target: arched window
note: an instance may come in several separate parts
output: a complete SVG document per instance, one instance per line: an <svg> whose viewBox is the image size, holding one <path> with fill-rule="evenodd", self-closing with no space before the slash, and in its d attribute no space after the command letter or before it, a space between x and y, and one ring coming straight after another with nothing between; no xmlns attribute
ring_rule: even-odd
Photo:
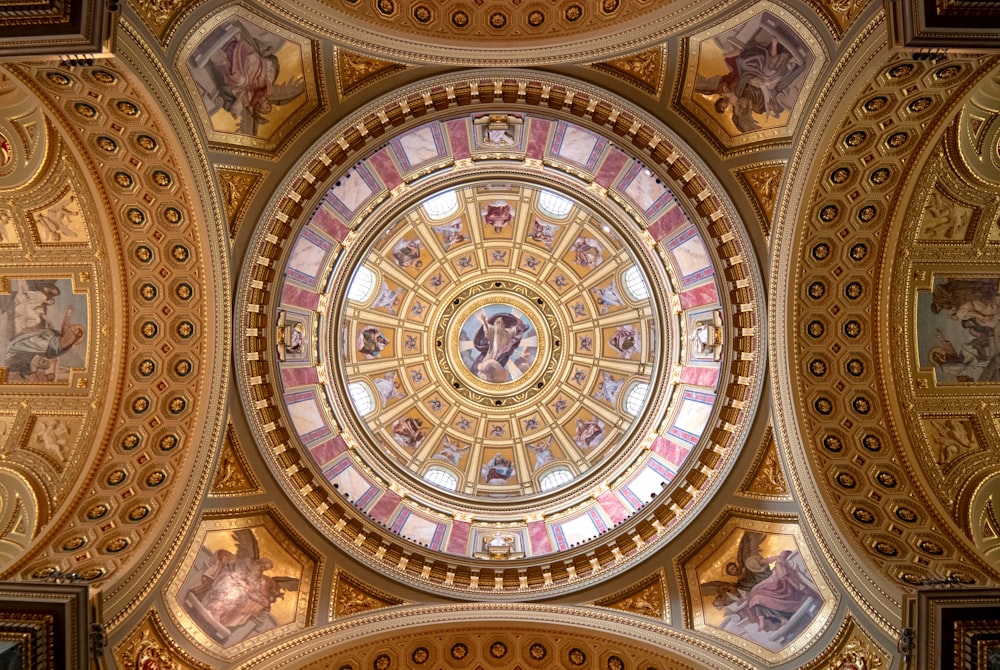
<svg viewBox="0 0 1000 670"><path fill-rule="evenodd" d="M365 266L361 265L358 269L348 289L347 298L352 301L361 302L367 301L374 294L376 277L374 272Z"/></svg>
<svg viewBox="0 0 1000 670"><path fill-rule="evenodd" d="M441 467L430 467L423 476L425 480L434 485L444 489L454 491L457 487L459 481L457 476L451 472Z"/></svg>
<svg viewBox="0 0 1000 670"><path fill-rule="evenodd" d="M625 399L625 411L635 416L644 408L648 396L649 386L647 383L636 383L629 389Z"/></svg>
<svg viewBox="0 0 1000 670"><path fill-rule="evenodd" d="M623 275L623 282L626 290L631 298L636 301L647 299L650 295L648 286L639 268L633 266L626 270Z"/></svg>
<svg viewBox="0 0 1000 670"><path fill-rule="evenodd" d="M428 217L435 220L439 220L450 216L458 211L459 205L456 193L452 190L448 190L428 198L421 206Z"/></svg>
<svg viewBox="0 0 1000 670"><path fill-rule="evenodd" d="M539 195L538 203L541 210L553 219L563 219L568 215L573 205L572 201L549 191L542 190Z"/></svg>
<svg viewBox="0 0 1000 670"><path fill-rule="evenodd" d="M573 479L572 473L568 467L564 466L560 466L550 470L543 475L540 481L540 486L542 491L549 491L569 482Z"/></svg>
<svg viewBox="0 0 1000 670"><path fill-rule="evenodd" d="M371 412L375 409L375 399L373 393L365 383L359 382L353 382L348 385L348 391L352 401L359 415L364 416Z"/></svg>

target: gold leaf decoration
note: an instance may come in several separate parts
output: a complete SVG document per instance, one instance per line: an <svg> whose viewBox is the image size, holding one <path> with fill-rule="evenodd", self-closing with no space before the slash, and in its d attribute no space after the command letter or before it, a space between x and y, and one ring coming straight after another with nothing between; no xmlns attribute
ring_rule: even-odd
<svg viewBox="0 0 1000 670"><path fill-rule="evenodd" d="M209 494L223 496L244 495L262 492L260 486L256 479L253 475L240 446L231 422L227 426L226 434L219 461Z"/></svg>
<svg viewBox="0 0 1000 670"><path fill-rule="evenodd" d="M200 663L195 664L192 659L183 659L177 656L168 644L157 615L152 611L140 623L124 642L115 652L118 668L130 670L144 670L154 668L158 670L192 670L204 668Z"/></svg>
<svg viewBox="0 0 1000 670"><path fill-rule="evenodd" d="M789 490L781 466L772 429L768 426L757 461L741 488L742 493L755 497L767 497L788 496Z"/></svg>
<svg viewBox="0 0 1000 670"><path fill-rule="evenodd" d="M262 181L264 175L260 172L234 168L217 168L217 174L227 223L231 240L235 238L245 213L246 207Z"/></svg>
<svg viewBox="0 0 1000 670"><path fill-rule="evenodd" d="M133 0L132 5L159 39L162 38L170 22L186 4L188 0Z"/></svg>
<svg viewBox="0 0 1000 670"><path fill-rule="evenodd" d="M784 169L783 165L768 165L742 171L738 174L749 190L762 217L762 226L765 236L769 236L771 224Z"/></svg>
<svg viewBox="0 0 1000 670"><path fill-rule="evenodd" d="M657 99L662 91L663 75L665 63L664 51L662 47L655 47L640 52L590 65L595 69L611 75L623 80Z"/></svg>
<svg viewBox="0 0 1000 670"><path fill-rule="evenodd" d="M376 589L342 571L338 571L335 580L333 610L333 618L346 617L372 610L406 604L406 602Z"/></svg>
<svg viewBox="0 0 1000 670"><path fill-rule="evenodd" d="M842 35L864 8L869 4L870 0L824 0L823 6L828 15L832 17Z"/></svg>
<svg viewBox="0 0 1000 670"><path fill-rule="evenodd" d="M889 655L873 641L852 615L848 614L833 643L813 661L804 666L802 670L888 670Z"/></svg>
<svg viewBox="0 0 1000 670"><path fill-rule="evenodd" d="M663 576L661 572L656 572L624 591L594 602L595 605L661 620L665 617Z"/></svg>
<svg viewBox="0 0 1000 670"><path fill-rule="evenodd" d="M350 95L382 78L406 69L406 65L380 59L343 49L337 49L336 53L338 94L342 99Z"/></svg>

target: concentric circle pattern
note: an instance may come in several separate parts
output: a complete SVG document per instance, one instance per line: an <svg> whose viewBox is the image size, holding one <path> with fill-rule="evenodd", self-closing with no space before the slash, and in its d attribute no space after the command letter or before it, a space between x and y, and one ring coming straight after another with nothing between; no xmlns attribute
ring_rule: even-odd
<svg viewBox="0 0 1000 670"><path fill-rule="evenodd" d="M657 150L644 161L597 126L521 107L502 111L465 97L485 109L451 110L400 128L336 167L332 156L358 143L331 136L307 159L255 240L256 268L241 299L246 318L243 393L255 408L255 429L282 484L324 532L359 560L430 589L490 598L575 588L598 575L610 575L672 536L733 460L758 395L756 330L757 276L743 252L743 238L715 191L666 134L634 124Z"/></svg>
<svg viewBox="0 0 1000 670"><path fill-rule="evenodd" d="M377 238L350 277L345 306L336 324L344 378L365 439L391 456L402 471L462 495L500 501L562 487L601 464L634 441L632 428L645 409L650 387L667 372L666 333L658 327L651 283L637 257L609 223L572 199L545 189L512 180L462 185L437 191L399 217Z"/></svg>

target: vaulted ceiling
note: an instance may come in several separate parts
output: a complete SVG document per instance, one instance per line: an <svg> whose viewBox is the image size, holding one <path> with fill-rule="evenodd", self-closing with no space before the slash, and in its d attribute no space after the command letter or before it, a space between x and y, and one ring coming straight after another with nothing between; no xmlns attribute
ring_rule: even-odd
<svg viewBox="0 0 1000 670"><path fill-rule="evenodd" d="M138 0L109 15L107 51L89 59L35 56L38 38L9 39L0 71L0 529L0 566L8 580L43 580L67 573L90 585L108 634L107 663L120 667L511 668L838 667L854 657L874 669L894 666L905 595L926 584L996 585L1000 531L995 508L1000 382L1000 70L990 54L917 54L891 45L901 32L881 3L620 1L491 3L372 0L256 4Z"/></svg>

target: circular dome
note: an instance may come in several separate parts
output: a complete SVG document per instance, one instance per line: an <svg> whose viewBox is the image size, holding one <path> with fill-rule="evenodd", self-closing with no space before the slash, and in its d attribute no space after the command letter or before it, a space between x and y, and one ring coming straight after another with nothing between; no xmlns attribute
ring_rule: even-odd
<svg viewBox="0 0 1000 670"><path fill-rule="evenodd" d="M330 358L340 362L338 391L351 397L347 419L361 441L389 460L402 476L416 477L473 502L495 502L497 510L517 499L566 488L609 463L621 463L643 435L640 429L663 417L663 402L647 407L648 390L670 375L669 326L660 317L669 307L663 262L643 249L635 233L570 193L542 187L513 174L507 179L439 186L381 226L374 226L362 252L335 269L330 304L342 306L333 317Z"/></svg>
<svg viewBox="0 0 1000 670"><path fill-rule="evenodd" d="M454 93L455 106L430 114L421 91L405 92L334 130L291 174L249 249L237 305L243 316L239 387L263 453L280 483L317 527L358 560L426 590L485 599L561 592L615 574L674 536L709 497L741 444L760 395L760 277L720 190L674 137L593 92L552 77L522 80L523 104L485 103L478 92L500 86L512 75L502 72L469 80L442 78L432 89ZM601 126L612 125L650 150L634 153ZM551 108L552 96L571 101L577 116Z"/></svg>

